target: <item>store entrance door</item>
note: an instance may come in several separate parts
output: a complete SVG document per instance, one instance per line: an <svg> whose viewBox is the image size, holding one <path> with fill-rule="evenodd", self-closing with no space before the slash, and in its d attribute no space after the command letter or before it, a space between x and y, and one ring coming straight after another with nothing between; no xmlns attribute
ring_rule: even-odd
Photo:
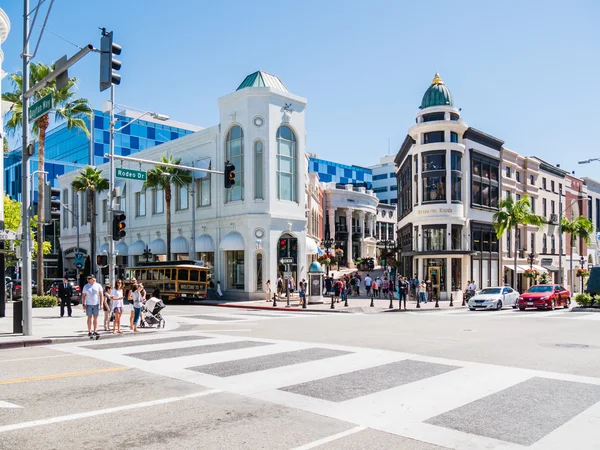
<svg viewBox="0 0 600 450"><path fill-rule="evenodd" d="M440 299L440 267L436 266L429 266L428 269L428 279L430 280L432 287L432 293L433 299Z"/></svg>

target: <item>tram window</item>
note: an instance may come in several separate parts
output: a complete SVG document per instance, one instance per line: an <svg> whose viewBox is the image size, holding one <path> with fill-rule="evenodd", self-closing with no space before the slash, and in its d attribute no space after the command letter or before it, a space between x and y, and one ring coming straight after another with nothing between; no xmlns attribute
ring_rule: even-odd
<svg viewBox="0 0 600 450"><path fill-rule="evenodd" d="M142 271L138 270L135 270L135 278L138 279L140 278L140 272Z"/></svg>
<svg viewBox="0 0 600 450"><path fill-rule="evenodd" d="M200 281L202 282L206 282L207 280L207 272L208 271L204 270L200 272Z"/></svg>
<svg viewBox="0 0 600 450"><path fill-rule="evenodd" d="M178 274L178 278L176 278L180 281L188 281L188 269L179 269Z"/></svg>
<svg viewBox="0 0 600 450"><path fill-rule="evenodd" d="M199 271L197 270L190 270L190 274L189 272L190 277L189 280L192 281L199 281Z"/></svg>
<svg viewBox="0 0 600 450"><path fill-rule="evenodd" d="M147 280L147 270L142 270L144 271L140 271L140 277L139 275L138 279L143 280Z"/></svg>
<svg viewBox="0 0 600 450"><path fill-rule="evenodd" d="M158 271L159 273L158 269L153 269L149 270L150 273L148 277L149 280L158 280L159 275Z"/></svg>

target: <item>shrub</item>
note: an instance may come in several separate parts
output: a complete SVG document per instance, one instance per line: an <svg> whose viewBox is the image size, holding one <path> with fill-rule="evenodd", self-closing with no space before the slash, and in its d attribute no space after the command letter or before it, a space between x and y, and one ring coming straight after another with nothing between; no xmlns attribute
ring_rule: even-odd
<svg viewBox="0 0 600 450"><path fill-rule="evenodd" d="M47 295L37 296L39 295L36 295L32 296L32 307L34 308L45 307L53 307L58 305L58 301L56 297Z"/></svg>
<svg viewBox="0 0 600 450"><path fill-rule="evenodd" d="M586 293L579 293L574 296L574 299L580 307L589 307L592 303L592 296Z"/></svg>
<svg viewBox="0 0 600 450"><path fill-rule="evenodd" d="M593 302L592 302L591 306L600 307L600 294L596 294L593 298Z"/></svg>
<svg viewBox="0 0 600 450"><path fill-rule="evenodd" d="M550 281L550 275L547 273L549 272L542 272L539 276L539 280L537 281L541 284L548 284L552 281Z"/></svg>

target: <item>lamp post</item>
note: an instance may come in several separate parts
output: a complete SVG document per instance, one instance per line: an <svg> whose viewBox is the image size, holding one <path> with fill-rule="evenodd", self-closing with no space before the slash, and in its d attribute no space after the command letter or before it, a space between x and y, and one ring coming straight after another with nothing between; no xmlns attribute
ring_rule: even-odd
<svg viewBox="0 0 600 450"><path fill-rule="evenodd" d="M530 267L531 271L533 269L533 265L535 257L535 255L533 252L528 255L528 260Z"/></svg>
<svg viewBox="0 0 600 450"><path fill-rule="evenodd" d="M326 255L330 258L330 249L334 246L335 242L332 238L327 238L323 240L322 239L321 244L325 247L326 251ZM327 278L329 275L329 268L330 264L328 264L327 267Z"/></svg>
<svg viewBox="0 0 600 450"><path fill-rule="evenodd" d="M585 270L585 258L582 254L580 257L581 275L581 291L583 294L584 290L584 281L583 270Z"/></svg>
<svg viewBox="0 0 600 450"><path fill-rule="evenodd" d="M150 258L152 257L152 253L147 245L146 246L142 254L142 255L146 260L147 264L148 263Z"/></svg>

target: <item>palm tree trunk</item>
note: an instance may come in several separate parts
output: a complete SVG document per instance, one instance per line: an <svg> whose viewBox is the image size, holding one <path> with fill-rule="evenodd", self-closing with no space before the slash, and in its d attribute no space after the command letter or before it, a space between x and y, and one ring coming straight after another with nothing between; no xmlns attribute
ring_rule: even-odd
<svg viewBox="0 0 600 450"><path fill-rule="evenodd" d="M89 190L89 203L91 212L90 231L90 273L95 276L95 260L96 256L95 251L96 226L95 204L94 191ZM100 282L103 283L103 281Z"/></svg>
<svg viewBox="0 0 600 450"><path fill-rule="evenodd" d="M38 223L37 228L37 246L38 248L36 260L37 270L37 295L43 295L44 291L44 256L43 252L44 236L44 224ZM38 170L44 171L45 166L45 142L46 130L49 125L49 118L47 113L38 120L39 131L38 154ZM38 221L41 220L45 205L44 191L45 178L43 173L38 173Z"/></svg>
<svg viewBox="0 0 600 450"><path fill-rule="evenodd" d="M167 260L171 261L171 188L169 184L165 188L166 217L166 229L167 239L166 246Z"/></svg>
<svg viewBox="0 0 600 450"><path fill-rule="evenodd" d="M512 287L516 290L518 290L517 273L517 269L518 247L518 240L517 242L518 227L519 226L515 225L514 236L514 278L513 280L514 284Z"/></svg>
<svg viewBox="0 0 600 450"><path fill-rule="evenodd" d="M575 243L573 237L572 233L570 236L570 244L571 242L570 249L570 268L569 285L569 289L574 292L573 279L573 248Z"/></svg>

